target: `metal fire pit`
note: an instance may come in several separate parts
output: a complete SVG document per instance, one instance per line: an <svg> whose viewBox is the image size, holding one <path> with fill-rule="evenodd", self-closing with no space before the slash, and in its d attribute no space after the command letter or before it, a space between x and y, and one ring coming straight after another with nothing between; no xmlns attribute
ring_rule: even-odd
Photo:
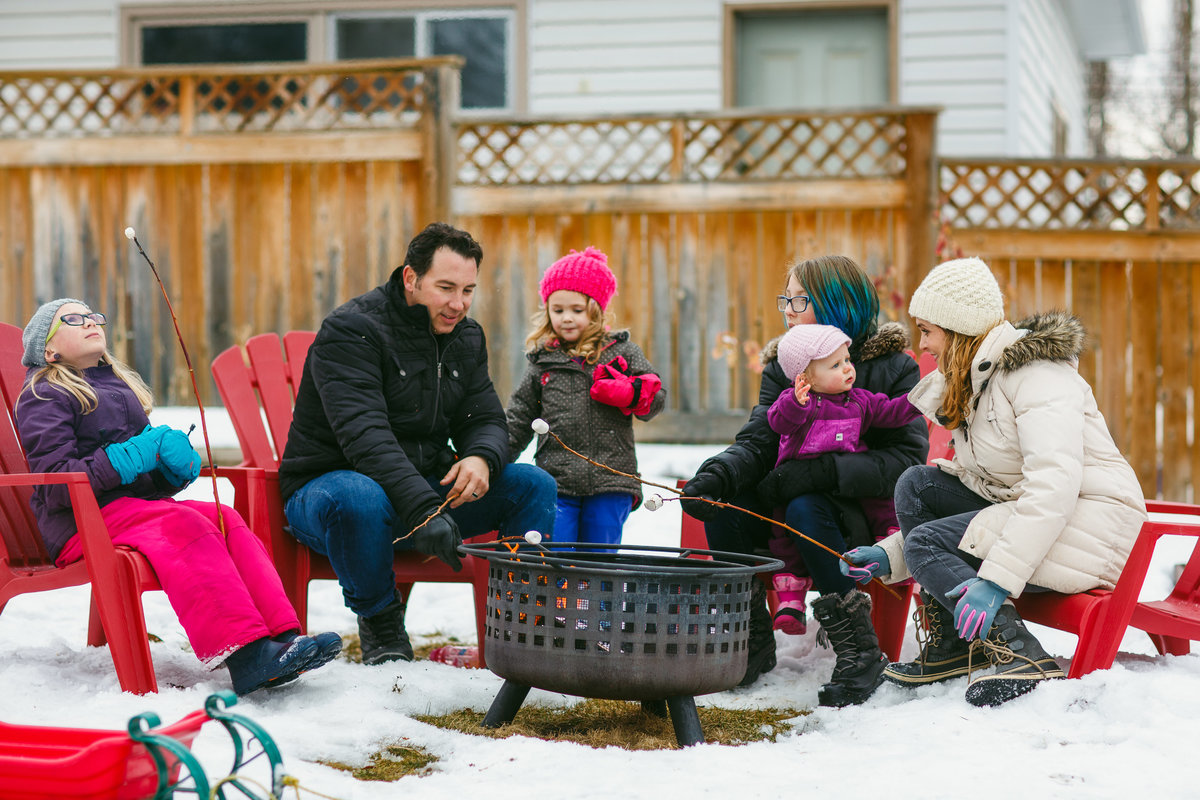
<svg viewBox="0 0 1200 800"><path fill-rule="evenodd" d="M497 727L513 720L531 687L586 697L638 701L649 711L662 715L669 709L679 743L684 746L704 741L693 697L736 687L746 670L750 591L757 572L779 570L783 563L766 557L705 550L625 545L616 553L599 552L606 546L580 543L553 543L548 546L491 542L463 545L458 550L489 560L486 644L488 669L507 680L482 723L486 727ZM577 548L576 552L555 550L556 545ZM708 556L711 560L682 557L687 555Z"/></svg>

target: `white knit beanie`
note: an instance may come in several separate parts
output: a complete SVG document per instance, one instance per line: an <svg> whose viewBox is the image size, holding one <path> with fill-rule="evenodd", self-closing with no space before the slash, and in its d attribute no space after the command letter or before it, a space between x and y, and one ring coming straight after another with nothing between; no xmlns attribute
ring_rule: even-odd
<svg viewBox="0 0 1200 800"><path fill-rule="evenodd" d="M22 365L28 367L39 367L46 366L45 351L49 334L54 322L55 315L60 307L69 303L76 303L91 311L90 307L81 300L70 298L59 298L43 304L36 310L23 331L22 338L24 349Z"/></svg>
<svg viewBox="0 0 1200 800"><path fill-rule="evenodd" d="M840 346L850 344L850 337L837 327L817 324L799 324L791 328L778 343L778 359L788 381L793 382L798 374L804 372L812 361L831 356Z"/></svg>
<svg viewBox="0 0 1200 800"><path fill-rule="evenodd" d="M999 287L988 266L980 258L970 257L945 262L932 269L913 294L910 301L909 312L912 317L926 320L944 329L970 336L983 335L1004 320L1004 301Z"/></svg>

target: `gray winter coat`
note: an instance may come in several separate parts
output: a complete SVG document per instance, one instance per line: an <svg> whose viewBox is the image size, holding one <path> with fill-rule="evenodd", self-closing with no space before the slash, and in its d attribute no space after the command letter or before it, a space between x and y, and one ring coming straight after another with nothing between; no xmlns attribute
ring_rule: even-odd
<svg viewBox="0 0 1200 800"><path fill-rule="evenodd" d="M565 444L596 461L626 473L637 474L632 419L617 408L594 400L589 395L595 365L581 365L558 348L548 349L543 347L527 354L529 364L507 407L510 451L513 458L518 457L533 437L531 420L541 417ZM640 484L636 480L619 476L591 464L566 450L548 434L538 436L535 463L556 478L560 495L583 497L608 492L625 492L632 495L635 505L641 498ZM613 334L597 363L604 364L621 355L628 363L630 376L655 372L640 348L629 340L628 331L620 331ZM665 386L655 396L648 414L637 418L649 421L665 407Z"/></svg>

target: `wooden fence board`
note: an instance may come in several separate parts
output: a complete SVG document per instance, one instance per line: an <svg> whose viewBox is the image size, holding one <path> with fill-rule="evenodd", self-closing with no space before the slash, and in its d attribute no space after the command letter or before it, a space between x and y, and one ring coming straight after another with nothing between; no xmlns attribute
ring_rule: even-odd
<svg viewBox="0 0 1200 800"><path fill-rule="evenodd" d="M1162 264L1159 305L1161 335L1159 361L1161 365L1159 399L1161 405L1163 436L1161 440L1162 492L1164 497L1183 498L1191 484L1191 466L1186 433L1188 426L1188 398L1190 393L1189 354L1191 347L1191 319L1190 274L1196 265L1190 263ZM1147 371L1148 359L1138 357L1139 371Z"/></svg>

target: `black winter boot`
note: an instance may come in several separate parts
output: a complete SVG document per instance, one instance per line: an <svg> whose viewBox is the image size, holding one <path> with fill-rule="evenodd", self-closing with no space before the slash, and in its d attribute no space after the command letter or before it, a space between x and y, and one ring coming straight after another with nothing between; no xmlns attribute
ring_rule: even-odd
<svg viewBox="0 0 1200 800"><path fill-rule="evenodd" d="M1034 636L1028 631L1012 604L1006 602L997 613L987 637L983 641L983 649L997 669L995 673L978 677L970 682L966 691L966 700L974 706L996 706L1032 691L1042 681L1065 678L1065 673L1051 656L1047 654Z"/></svg>
<svg viewBox="0 0 1200 800"><path fill-rule="evenodd" d="M975 670L988 666L989 662L979 643L969 643L958 636L950 613L926 591L920 590L921 602L913 613L917 640L923 646L915 661L888 664L883 673L884 679L896 685L913 688L947 680L969 673L972 668L972 650Z"/></svg>
<svg viewBox="0 0 1200 800"><path fill-rule="evenodd" d="M762 582L756 578L752 578L750 601L750 611L747 649L748 651L746 672L739 685L744 687L753 684L761 674L772 670L776 665L776 647L772 617L766 603L767 598L766 589Z"/></svg>
<svg viewBox="0 0 1200 800"><path fill-rule="evenodd" d="M881 650L870 618L871 602L868 594L855 590L844 595L832 594L823 595L812 603L814 616L822 627L817 642L831 644L837 656L831 682L822 686L818 693L819 704L823 706L840 707L864 702L882 682L882 673L888 662Z"/></svg>
<svg viewBox="0 0 1200 800"><path fill-rule="evenodd" d="M404 625L405 605L397 595L387 607L377 614L370 617L358 616L358 623L363 663L369 665L395 661L412 661L415 655Z"/></svg>

